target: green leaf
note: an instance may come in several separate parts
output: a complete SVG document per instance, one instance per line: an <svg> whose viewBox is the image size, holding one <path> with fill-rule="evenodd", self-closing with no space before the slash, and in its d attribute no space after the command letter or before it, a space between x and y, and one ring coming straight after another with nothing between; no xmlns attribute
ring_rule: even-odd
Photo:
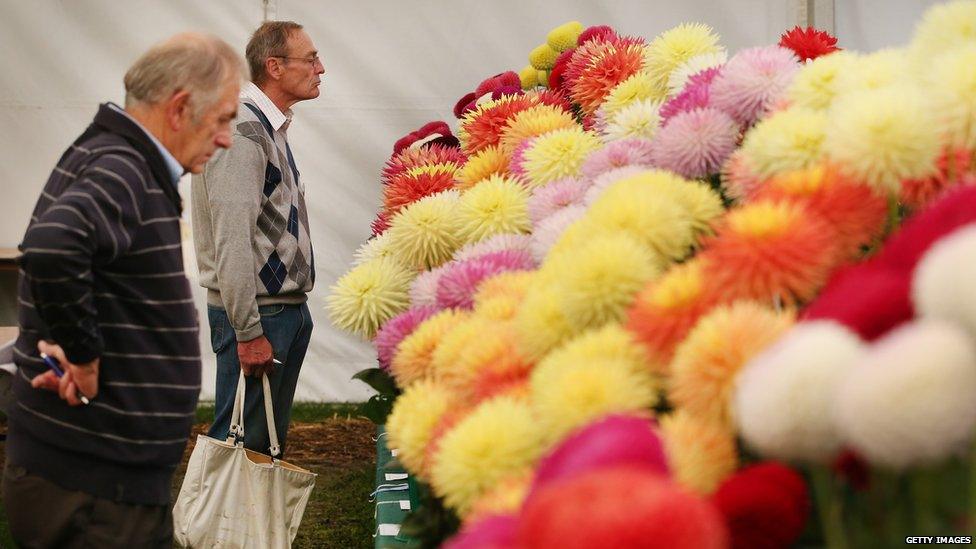
<svg viewBox="0 0 976 549"><path fill-rule="evenodd" d="M369 368L357 372L352 378L362 381L378 392L380 395L384 395L392 397L398 396L400 392L394 380L390 374L383 370L378 368Z"/></svg>
<svg viewBox="0 0 976 549"><path fill-rule="evenodd" d="M359 411L359 415L367 418L375 424L380 425L385 424L387 417L392 409L394 398L378 394L372 396L369 400L361 405Z"/></svg>

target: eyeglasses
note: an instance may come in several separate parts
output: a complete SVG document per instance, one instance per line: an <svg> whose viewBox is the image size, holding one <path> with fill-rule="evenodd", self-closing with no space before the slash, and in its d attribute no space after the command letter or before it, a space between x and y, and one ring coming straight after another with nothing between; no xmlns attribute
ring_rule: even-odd
<svg viewBox="0 0 976 549"><path fill-rule="evenodd" d="M317 54L311 57L293 57L285 56L275 55L271 57L283 59L303 61L311 65L321 64L321 60Z"/></svg>

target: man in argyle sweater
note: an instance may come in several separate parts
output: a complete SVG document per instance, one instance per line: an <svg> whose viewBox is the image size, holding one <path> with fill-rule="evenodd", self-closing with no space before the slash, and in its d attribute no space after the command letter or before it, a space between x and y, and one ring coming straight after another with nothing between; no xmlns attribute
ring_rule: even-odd
<svg viewBox="0 0 976 549"><path fill-rule="evenodd" d="M192 178L192 201L194 236L202 286L208 288L208 313L213 351L217 354L215 418L209 436L226 439L240 370L247 375L244 415L245 447L268 454L270 444L264 410L261 376L269 376L276 428L283 451L293 398L311 334L313 324L306 303L315 275L304 188L287 137L294 103L318 97L323 67L312 41L299 24L272 20L257 29L247 45L246 54L252 81L243 85L232 147L214 156L201 174Z"/></svg>

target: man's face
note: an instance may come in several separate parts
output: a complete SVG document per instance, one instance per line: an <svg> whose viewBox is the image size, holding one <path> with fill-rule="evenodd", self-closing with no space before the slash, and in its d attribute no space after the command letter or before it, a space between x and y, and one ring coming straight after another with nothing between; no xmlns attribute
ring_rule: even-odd
<svg viewBox="0 0 976 549"><path fill-rule="evenodd" d="M203 172L204 166L218 148L228 148L231 144L231 131L230 124L236 117L238 104L239 84L235 79L224 84L220 98L215 104L201 114L198 120L190 122L185 130L184 145L180 160L181 165L191 173L196 174Z"/></svg>
<svg viewBox="0 0 976 549"><path fill-rule="evenodd" d="M299 29L290 33L287 40L287 59L284 59L284 71L280 82L282 90L288 93L297 101L312 99L319 96L320 77L325 71L316 49L310 38L303 30Z"/></svg>

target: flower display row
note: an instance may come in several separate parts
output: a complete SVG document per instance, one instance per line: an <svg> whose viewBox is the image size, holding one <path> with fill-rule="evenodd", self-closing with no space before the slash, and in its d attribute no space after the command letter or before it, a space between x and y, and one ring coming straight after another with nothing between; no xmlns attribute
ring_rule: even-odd
<svg viewBox="0 0 976 549"><path fill-rule="evenodd" d="M521 71L494 75L458 101L456 131L444 122L429 124L400 140L382 172L384 203L352 269L333 286L328 306L335 325L374 341L380 367L395 380L399 393L385 422L398 458L462 524L449 547L575 546L778 547L805 537L836 547L924 531L958 532L976 527L976 494L957 505L935 504L957 474L969 474L976 407L976 293L967 289L976 271L976 165L976 1L955 1L929 8L906 47L869 53L846 52L824 32L796 28L775 44L728 52L707 24L682 24L650 40L571 22L552 30ZM876 500L889 497L891 513L877 512Z"/></svg>

